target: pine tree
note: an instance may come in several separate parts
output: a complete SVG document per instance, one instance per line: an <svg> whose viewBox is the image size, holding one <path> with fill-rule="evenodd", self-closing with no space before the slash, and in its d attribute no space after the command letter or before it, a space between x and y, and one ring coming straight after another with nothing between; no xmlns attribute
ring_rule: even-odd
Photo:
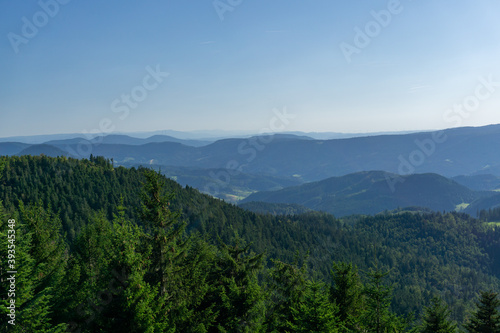
<svg viewBox="0 0 500 333"><path fill-rule="evenodd" d="M256 332L260 330L260 322L263 317L263 294L257 280L257 274L263 265L263 254L257 255L251 254L249 250L251 245L241 246L241 240L237 238L235 246L230 246L221 242L219 253L214 262L215 266L211 273L210 279L212 287L212 293L208 300L216 305L212 310L217 314L215 324L218 331L236 332Z"/></svg>
<svg viewBox="0 0 500 333"><path fill-rule="evenodd" d="M19 207L21 220L26 224L26 228L31 231L32 239L30 254L35 261L35 270L34 274L37 278L35 293L38 292L50 286L58 288L64 273L67 260L67 247L63 237L61 221L57 215L52 212L51 208L43 209L41 201L30 207L25 207L21 201Z"/></svg>
<svg viewBox="0 0 500 333"><path fill-rule="evenodd" d="M333 284L330 288L330 301L338 306L338 315L339 319L344 325L350 329L355 329L355 321L360 314L363 306L362 293L363 289L357 270L353 265L342 262L339 263L333 262L333 269L331 272L333 280Z"/></svg>
<svg viewBox="0 0 500 333"><path fill-rule="evenodd" d="M366 310L363 316L363 321L370 332L382 333L386 331L389 326L390 318L391 288L383 284L382 280L388 275L388 272L383 272L377 269L378 270L371 270L368 274L370 280L366 285L363 292L366 297Z"/></svg>
<svg viewBox="0 0 500 333"><path fill-rule="evenodd" d="M456 325L450 321L449 316L450 316L450 312L447 305L439 298L436 297L431 300L431 306L425 308L421 326L419 331L422 333L452 333L456 332Z"/></svg>
<svg viewBox="0 0 500 333"><path fill-rule="evenodd" d="M375 270L370 270L368 273L369 280L364 287L363 294L365 297L365 306L364 311L361 315L360 318L365 330L369 332L381 333L384 332L403 332L409 327L413 319L412 315L405 317L397 315L390 310L392 288L384 284L383 280L389 273L376 268Z"/></svg>
<svg viewBox="0 0 500 333"><path fill-rule="evenodd" d="M152 253L151 262L153 271L152 276L152 284L160 283L160 296L169 298L176 290L168 290L169 277L171 282L175 266L183 256L182 248L183 243L181 238L185 225L179 222L180 214L172 212L169 207L174 197L174 193L165 193L165 179L160 173L152 170L146 170L144 173L146 179L142 193L142 219L151 234L152 248Z"/></svg>
<svg viewBox="0 0 500 333"><path fill-rule="evenodd" d="M37 261L31 254L33 251L33 234L25 223L17 216L15 216L15 227L11 228L7 228L7 223L0 223L0 235L1 239L0 243L2 248L6 250L8 241L6 234L9 229L15 232L9 234L15 235L15 242L10 245L15 245L15 259L11 270L15 269L18 272L14 274L9 273L5 270L2 270L0 278L0 297L3 303L10 299L15 299L16 312L15 325L2 325L1 331L10 332L63 332L67 329L65 324L60 324L55 327L52 323L54 290L57 286L46 286L42 290L37 290L40 283L40 277L35 275L37 268ZM6 283L7 278L15 275L15 296L7 298L8 288L10 284ZM7 304L2 304L2 310L7 311ZM6 313L2 313L2 322L7 318ZM2 257L1 263L8 262L5 257Z"/></svg>
<svg viewBox="0 0 500 333"><path fill-rule="evenodd" d="M160 173L153 170L144 170L145 180L142 191L141 216L147 229L145 241L151 245L149 260L150 266L144 279L149 289L147 293L147 300L155 299L155 306L154 311L151 315L154 319L151 326L156 331L167 332L176 330L175 323L183 320L184 316L185 303L182 276L183 262L187 254L186 252L187 244L184 235L185 223L180 221L180 213L170 210L170 204L174 197L174 192L166 192L166 180ZM144 306L143 311L148 311Z"/></svg>
<svg viewBox="0 0 500 333"><path fill-rule="evenodd" d="M154 288L146 283L144 279L148 268L151 248L145 241L145 236L142 228L129 220L126 216L126 209L122 197L113 220L113 233L111 237L112 259L109 264L107 279L109 283L106 291L112 299L103 311L102 315L106 319L103 325L105 331L125 332L145 332L153 326L152 319L154 313L156 292Z"/></svg>
<svg viewBox="0 0 500 333"><path fill-rule="evenodd" d="M312 332L323 333L330 333L339 332L339 327L343 327L337 314L338 312L338 308L328 300L328 295L325 291L324 285L316 282L308 281L303 300L292 304L291 311L294 320L287 323L291 331L291 332L306 333Z"/></svg>
<svg viewBox="0 0 500 333"><path fill-rule="evenodd" d="M267 330L273 332L289 332L290 323L294 324L294 315L291 308L303 300L306 288L306 276L305 265L298 267L296 262L292 264L288 264L280 261L271 259L274 265L268 273L268 302L266 320Z"/></svg>
<svg viewBox="0 0 500 333"><path fill-rule="evenodd" d="M468 332L475 333L496 333L500 332L500 315L498 308L500 305L500 301L498 298L498 294L491 291L486 292L480 292L480 300L476 303L477 311L473 313L469 321L465 326Z"/></svg>

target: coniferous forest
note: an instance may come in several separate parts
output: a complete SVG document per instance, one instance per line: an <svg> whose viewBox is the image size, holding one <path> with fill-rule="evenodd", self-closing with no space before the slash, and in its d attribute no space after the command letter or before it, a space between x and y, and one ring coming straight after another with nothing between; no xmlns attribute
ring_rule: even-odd
<svg viewBox="0 0 500 333"><path fill-rule="evenodd" d="M1 332L459 332L500 332L500 297L500 230L484 220L496 212L483 212L481 220L459 213L388 212L372 216L352 216L339 219L329 214L309 211L292 215L255 214L178 184L151 169L114 167L112 162L101 157L80 160L64 157L0 157L0 235L1 239L0 296L2 307ZM14 285L9 271L16 268ZM15 313L11 311L11 299L15 299Z"/></svg>

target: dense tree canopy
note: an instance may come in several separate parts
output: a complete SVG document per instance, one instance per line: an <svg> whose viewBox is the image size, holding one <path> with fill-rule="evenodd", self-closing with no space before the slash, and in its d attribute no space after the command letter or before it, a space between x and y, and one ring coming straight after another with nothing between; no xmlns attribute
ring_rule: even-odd
<svg viewBox="0 0 500 333"><path fill-rule="evenodd" d="M482 290L498 290L500 232L464 214L416 213L385 214L339 220L330 215L316 212L278 216L254 214L205 195L189 187L185 188L149 169L114 168L103 158L93 157L89 160L25 156L0 158L0 235L1 239L0 298L2 305L1 331L60 332L348 332L356 331L399 332L416 328L425 330L436 316L450 323L456 321L472 332L481 332L486 316L496 323L498 303L495 292L482 293L480 301L475 304L477 294ZM18 272L16 278L16 326L9 325L7 272L9 223L10 219L15 219L15 255ZM455 326L446 324L445 331L452 331ZM430 301L437 295L442 301Z"/></svg>

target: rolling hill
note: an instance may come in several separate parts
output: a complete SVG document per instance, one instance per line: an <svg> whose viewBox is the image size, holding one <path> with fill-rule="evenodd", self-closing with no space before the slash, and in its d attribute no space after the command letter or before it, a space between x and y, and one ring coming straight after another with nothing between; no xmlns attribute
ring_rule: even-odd
<svg viewBox="0 0 500 333"><path fill-rule="evenodd" d="M61 155L87 159L91 155L113 159L115 165L162 167L167 174L180 182L229 201L235 202L256 191L266 191L366 171L377 170L404 175L414 173L434 173L449 177L457 177L456 181L475 190L493 190L500 175L500 154L493 148L500 140L500 124L481 127L469 127L449 129L442 132L427 132L391 135L384 135L326 140L317 140L305 135L283 134L245 138L222 139L209 144L205 141L177 139L167 135L157 135L146 138L136 138L124 135L110 135L89 141L76 138L57 140L39 145L32 145L9 142L0 144L0 155L40 155L54 156ZM386 204L388 209L402 205L413 205L415 200L406 201L384 195L364 204L367 210L371 212ZM440 209L450 209L451 203L434 205ZM358 201L363 196L355 196ZM461 204L454 199L453 204Z"/></svg>
<svg viewBox="0 0 500 333"><path fill-rule="evenodd" d="M471 202L485 195L485 193L473 191L451 180L436 174L417 174L400 177L401 181L392 189L387 180L396 175L380 171L354 173L340 177L333 177L321 181L309 183L276 191L270 191L254 193L242 201L242 203L256 202L298 204L314 210L323 211L339 216L344 216L354 214L375 214L387 210L391 210L401 207L408 207L413 206L429 208L435 211L453 211L458 205Z"/></svg>
<svg viewBox="0 0 500 333"><path fill-rule="evenodd" d="M482 210L487 210L496 208L500 207L500 193L496 192L493 192L494 194L490 196L482 198L480 198L477 200L471 203L464 211L472 216L477 216L478 212Z"/></svg>
<svg viewBox="0 0 500 333"><path fill-rule="evenodd" d="M0 155L7 156L15 155L21 152L25 149L29 147L31 145L18 142L3 142L1 143L0 144Z"/></svg>
<svg viewBox="0 0 500 333"><path fill-rule="evenodd" d="M44 144L38 144L40 145L35 145L29 146L18 153L15 154L18 155L31 155L33 156L42 155L54 157L63 156L67 156L71 155L67 152L55 146Z"/></svg>
<svg viewBox="0 0 500 333"><path fill-rule="evenodd" d="M473 190L482 191L492 191L500 188L500 177L490 174L476 174L478 175L462 176L458 176L451 178L456 182L469 188Z"/></svg>
<svg viewBox="0 0 500 333"><path fill-rule="evenodd" d="M485 170L496 176L500 176L500 171L493 166L500 165L500 153L494 148L500 140L500 124L475 128L469 127L449 129L441 132L425 132L400 135L386 135L327 140L315 140L305 136L279 135L220 140L207 145L195 147L186 145L185 142L151 142L139 145L122 140L106 140L115 143L86 144L82 146L72 141L58 141L56 145L75 157L88 158L91 154L112 158L119 164L132 161L144 165L151 164L203 168L235 168L244 173L285 177L296 177L308 182L362 171L377 170L401 174L420 173L436 173L448 177L477 173ZM2 146L1 154L14 149Z"/></svg>

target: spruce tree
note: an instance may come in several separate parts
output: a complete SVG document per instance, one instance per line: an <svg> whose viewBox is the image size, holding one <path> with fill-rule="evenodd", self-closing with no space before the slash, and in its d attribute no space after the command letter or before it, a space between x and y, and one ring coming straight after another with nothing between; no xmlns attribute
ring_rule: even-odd
<svg viewBox="0 0 500 333"><path fill-rule="evenodd" d="M160 283L160 296L170 298L171 294L175 294L175 289L168 290L169 281L172 281L176 264L182 259L183 251L182 235L185 225L179 221L180 214L170 210L170 203L174 197L174 193L165 193L165 179L160 173L153 170L147 170L143 173L146 179L142 192L142 219L149 231L152 248L151 262L153 271L151 275L153 284Z"/></svg>
<svg viewBox="0 0 500 333"><path fill-rule="evenodd" d="M363 306L362 293L363 289L357 270L353 265L342 262L337 263L333 262L333 269L331 272L333 280L333 284L330 288L330 301L338 306L338 315L339 319L344 325L350 329L354 329L356 319L360 314Z"/></svg>
<svg viewBox="0 0 500 333"><path fill-rule="evenodd" d="M288 264L277 260L271 259L274 265L268 272L268 304L265 324L267 325L267 330L273 332L290 332L290 323L294 323L294 315L292 308L303 300L306 289L306 285L307 281L306 276L305 265L299 268L296 262L293 264Z"/></svg>
<svg viewBox="0 0 500 333"><path fill-rule="evenodd" d="M103 211L96 214L93 219L82 231L78 236L74 246L74 260L77 261L70 266L69 274L79 274L69 279L77 284L72 286L73 294L66 295L66 302L78 310L71 313L71 322L77 324L79 328L94 331L103 330L103 312L108 303L110 297L107 293L109 281L111 280L110 265L113 259L113 249L111 241L113 236L113 231L111 223L105 218Z"/></svg>
<svg viewBox="0 0 500 333"><path fill-rule="evenodd" d="M378 270L371 270L368 274L370 281L365 285L363 293L366 297L366 310L363 316L363 321L370 332L381 333L386 331L387 327L389 327L390 318L391 288L385 285L382 281L388 274L388 272L383 272L377 269Z"/></svg>
<svg viewBox="0 0 500 333"><path fill-rule="evenodd" d="M449 319L450 313L446 304L440 299L440 298L436 297L431 300L431 305L425 308L421 326L419 331L422 333L456 333L456 325Z"/></svg>
<svg viewBox="0 0 500 333"><path fill-rule="evenodd" d="M53 213L50 207L46 209L42 207L41 201L30 207L25 207L21 201L19 207L21 220L26 224L26 228L31 231L32 237L32 241L30 253L35 262L35 270L34 274L38 279L35 292L38 292L50 286L58 288L64 273L65 268L67 261L67 247L62 232L62 226L61 221L57 215Z"/></svg>
<svg viewBox="0 0 500 333"><path fill-rule="evenodd" d="M388 276L389 272L381 271L378 267L374 270L370 270L368 273L369 280L363 288L363 294L365 297L365 302L364 310L360 317L360 321L364 327L364 331L377 333L388 332L401 332L406 330L410 325L413 319L411 314L406 317L400 316L392 312L390 308L392 299L392 288L382 282ZM356 326L354 330L360 330Z"/></svg>
<svg viewBox="0 0 500 333"><path fill-rule="evenodd" d="M498 294L491 291L487 292L481 292L479 302L476 303L477 311L473 313L469 321L465 326L468 332L475 333L500 333L500 315L498 308L500 305L500 301L498 298Z"/></svg>
<svg viewBox="0 0 500 333"><path fill-rule="evenodd" d="M149 289L145 295L148 301L142 305L146 314L151 310L145 305L154 300L155 304L154 311L148 319L152 318L152 329L156 331L167 332L176 330L175 323L183 320L185 316L186 302L181 271L186 267L183 267L187 245L184 235L185 224L180 221L180 213L171 211L170 204L175 196L173 192L166 192L166 178L154 170L144 170L145 180L142 191L141 216L146 228L146 241L152 248L148 259L150 266L144 279Z"/></svg>
<svg viewBox="0 0 500 333"><path fill-rule="evenodd" d="M329 301L325 288L323 284L311 281L308 281L303 300L292 304L291 309L293 320L287 323L291 332L306 333L315 332L320 333L330 333L339 332L341 327L343 328L343 324L340 322L340 318L337 316L338 310L337 306Z"/></svg>
<svg viewBox="0 0 500 333"><path fill-rule="evenodd" d="M2 300L2 323L0 329L1 332L63 332L67 329L65 324L61 324L54 326L52 318L53 316L53 299L57 285L47 285L43 289L39 289L40 283L40 276L34 275L37 270L37 260L32 256L33 248L33 234L29 229L28 225L21 220L16 214L13 220L15 220L15 224L12 228L8 227L4 217L3 221L0 224L0 244L2 249L7 249L8 245L14 245L14 257L9 258L5 250L1 251L1 262L10 264L7 269L2 269L0 279L0 297ZM15 300L15 326L5 323L9 318L7 315L7 302L11 299ZM15 276L15 290L11 290L7 279ZM8 241L7 234L16 236ZM13 297L7 297L9 293L12 293ZM14 270L18 273L7 273Z"/></svg>
<svg viewBox="0 0 500 333"><path fill-rule="evenodd" d="M211 274L211 280L213 291L213 295L211 295L211 301L216 305L214 309L217 314L216 323L218 331L236 332L256 332L260 330L260 322L263 317L263 294L257 280L257 272L262 268L263 258L262 254L256 255L249 252L250 245L242 246L240 244L241 240L236 240L235 246L231 246L221 243L219 253L214 263L215 266Z"/></svg>

